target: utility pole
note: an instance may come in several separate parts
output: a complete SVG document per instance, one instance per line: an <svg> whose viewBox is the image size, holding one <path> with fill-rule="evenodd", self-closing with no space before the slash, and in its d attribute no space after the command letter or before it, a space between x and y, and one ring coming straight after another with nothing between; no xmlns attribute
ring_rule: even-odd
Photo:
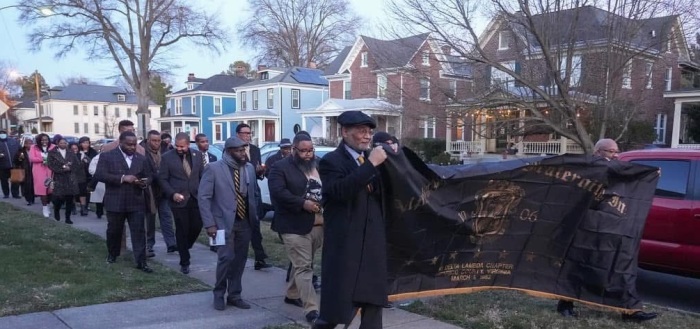
<svg viewBox="0 0 700 329"><path fill-rule="evenodd" d="M36 92L38 111L38 124L37 133L42 133L42 119L43 113L41 105L41 97L40 90L39 75L38 70L35 70L35 80Z"/></svg>

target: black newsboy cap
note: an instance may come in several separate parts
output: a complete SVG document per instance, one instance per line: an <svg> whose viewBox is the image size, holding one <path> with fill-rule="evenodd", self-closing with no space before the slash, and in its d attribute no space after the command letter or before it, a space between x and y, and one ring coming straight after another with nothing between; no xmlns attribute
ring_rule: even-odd
<svg viewBox="0 0 700 329"><path fill-rule="evenodd" d="M360 111L346 111L339 115L337 121L341 126L347 126L345 127L360 125L367 125L372 129L376 128L376 124L374 120L369 116Z"/></svg>

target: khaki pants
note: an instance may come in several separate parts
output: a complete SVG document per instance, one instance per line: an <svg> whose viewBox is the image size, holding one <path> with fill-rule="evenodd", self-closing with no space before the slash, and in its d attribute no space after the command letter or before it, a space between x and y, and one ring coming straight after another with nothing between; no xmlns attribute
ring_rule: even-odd
<svg viewBox="0 0 700 329"><path fill-rule="evenodd" d="M323 226L314 226L311 232L305 235L287 234L282 234L285 249L292 264L292 274L287 287L286 298L295 299L301 298L304 304L304 313L319 310L319 301L312 283L313 271L313 259L316 252L323 244Z"/></svg>

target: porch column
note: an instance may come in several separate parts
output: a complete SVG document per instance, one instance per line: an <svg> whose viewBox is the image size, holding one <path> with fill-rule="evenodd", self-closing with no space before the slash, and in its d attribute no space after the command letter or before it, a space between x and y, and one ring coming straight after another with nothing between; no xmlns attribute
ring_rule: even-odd
<svg viewBox="0 0 700 329"><path fill-rule="evenodd" d="M259 135L258 142L257 140L259 146L264 144L263 143L265 138L265 130L264 123L263 119L258 119L258 132L259 130L258 137Z"/></svg>
<svg viewBox="0 0 700 329"><path fill-rule="evenodd" d="M302 122L301 127L303 131L307 131L306 123L307 119L307 116L306 115L302 115L301 118L302 118Z"/></svg>
<svg viewBox="0 0 700 329"><path fill-rule="evenodd" d="M327 117L325 115L321 117L321 120L322 138L326 139L330 137L327 134L327 125L326 121Z"/></svg>
<svg viewBox="0 0 700 329"><path fill-rule="evenodd" d="M562 136L560 140L560 154L565 154L568 152L567 147L567 145L568 141L566 137Z"/></svg>
<svg viewBox="0 0 700 329"><path fill-rule="evenodd" d="M448 113L446 120L446 152L450 153L451 155L451 137L452 131L451 127L452 119L451 115Z"/></svg>
<svg viewBox="0 0 700 329"><path fill-rule="evenodd" d="M185 129L186 128L185 124L185 120L181 120L181 132L186 132ZM175 139L175 136L173 134L172 138L174 142Z"/></svg>
<svg viewBox="0 0 700 329"><path fill-rule="evenodd" d="M672 136L671 143L671 148L677 148L679 144L680 132L681 122L680 124L681 116L682 102L677 100L676 99L675 103L673 118Z"/></svg>
<svg viewBox="0 0 700 329"><path fill-rule="evenodd" d="M274 120L275 128L275 139L276 141L280 141L281 139L281 126L279 118Z"/></svg>

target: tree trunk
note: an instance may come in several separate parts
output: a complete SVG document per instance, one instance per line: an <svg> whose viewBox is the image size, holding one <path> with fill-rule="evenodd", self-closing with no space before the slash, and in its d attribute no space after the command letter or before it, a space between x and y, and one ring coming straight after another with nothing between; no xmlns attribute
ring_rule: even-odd
<svg viewBox="0 0 700 329"><path fill-rule="evenodd" d="M139 87L136 91L138 104L138 108L136 112L138 122L135 124L138 128L137 134L145 138L147 137L147 132L151 129L150 124L150 120L151 114L149 109L150 101L150 87L148 79L146 75L146 78L141 77L140 81L142 82Z"/></svg>

